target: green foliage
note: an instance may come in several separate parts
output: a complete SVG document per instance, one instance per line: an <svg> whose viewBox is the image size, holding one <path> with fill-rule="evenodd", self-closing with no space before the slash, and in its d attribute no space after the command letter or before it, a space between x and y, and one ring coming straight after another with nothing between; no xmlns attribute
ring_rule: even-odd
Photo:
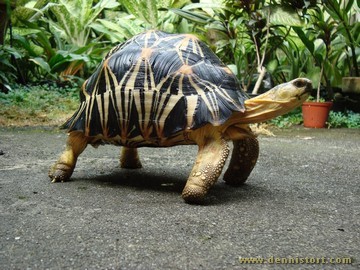
<svg viewBox="0 0 360 270"><path fill-rule="evenodd" d="M114 0L99 0L95 6L92 0L83 0L79 1L65 0L59 0L54 3L48 3L43 9L48 16L44 16L43 20L49 24L51 33L55 33L65 40L67 44L71 44L79 48L88 45L92 29L91 26L97 19L99 15L103 10L108 8L111 9L120 5Z"/></svg>
<svg viewBox="0 0 360 270"><path fill-rule="evenodd" d="M98 18L105 9L113 9L120 5L114 0L102 0L94 2L93 0L70 1L68 0L58 0L48 1L38 0L29 2L23 6L17 6L12 15L12 19L14 22L14 44L18 51L22 51L24 55L20 61L25 70L23 75L26 81L46 78L57 79L67 79L71 78L75 75L87 76L86 71L88 70L92 71L103 56L103 52L108 50L106 42L101 40L104 34L95 30Z"/></svg>
<svg viewBox="0 0 360 270"><path fill-rule="evenodd" d="M182 29L184 26L179 18L168 10L180 8L191 1L187 0L147 0L122 0L121 3L124 8L133 16L137 19L143 22L144 29L157 29L169 32L182 32Z"/></svg>
<svg viewBox="0 0 360 270"><path fill-rule="evenodd" d="M329 128L353 128L360 129L360 113L355 113L351 111L342 112L338 112L330 111L329 117L327 123ZM303 123L303 120L301 108L299 107L285 115L277 117L269 121L269 123L274 125L280 128L288 128L294 125L299 125Z"/></svg>
<svg viewBox="0 0 360 270"><path fill-rule="evenodd" d="M17 72L16 68L12 62L12 59L20 58L22 57L20 53L12 48L8 46L6 46L0 45L0 85L3 85L7 90L11 90L11 86L10 85L11 81L17 78Z"/></svg>
<svg viewBox="0 0 360 270"><path fill-rule="evenodd" d="M344 0L326 0L324 7L326 11L334 21L330 22L335 24L337 37L341 36L341 41L339 42L341 47L335 49L338 50L344 48L344 49L341 53L339 52L341 58L346 59L346 65L349 69L348 71L350 75L356 76L360 76L359 63L356 52L359 48L360 40L359 32L360 28L360 23L358 19L359 13L359 1L349 0L348 1Z"/></svg>
<svg viewBox="0 0 360 270"><path fill-rule="evenodd" d="M274 125L280 128L286 128L296 125L302 124L303 121L301 109L300 106L292 111L282 116L277 117L269 121L269 123Z"/></svg>
<svg viewBox="0 0 360 270"><path fill-rule="evenodd" d="M248 89L251 82L254 82L259 71L259 64L264 59L264 65L276 83L281 83L299 77L307 77L311 79L315 89L320 83L327 88L328 98L332 98L332 87L341 87L341 77L354 74L358 77L359 47L360 36L356 33L360 31L360 24L356 18L357 4L355 0L345 1L299 1L225 0L224 4L214 1L202 1L198 4L191 4L179 9L172 9L173 12L183 17L195 25L194 30L208 40L214 50L220 57L236 74L240 80L244 89Z"/></svg>
<svg viewBox="0 0 360 270"><path fill-rule="evenodd" d="M305 46L312 58L312 66L308 66L305 72L308 77L312 77L316 86L319 81L328 88L330 99L332 94L331 87L341 87L341 81L342 77L352 75L359 76L359 51L360 37L358 33L360 29L360 22L355 20L358 9L356 2L352 0L348 1L342 0L338 1L332 0L327 0L322 3L309 8L306 12L306 16L308 20L306 28L294 28L295 32Z"/></svg>
<svg viewBox="0 0 360 270"><path fill-rule="evenodd" d="M344 112L346 113L336 112L330 111L328 122L329 127L338 128L344 127L347 128L355 128L359 129L360 127L360 114L358 113L354 113L350 111Z"/></svg>
<svg viewBox="0 0 360 270"><path fill-rule="evenodd" d="M50 124L60 124L65 121L66 118L70 116L69 114L76 110L79 103L79 87L76 85L66 85L62 87L57 86L56 84L50 83L51 84L35 85L33 86L11 85L11 89L8 94L0 93L0 125L18 125L41 124L49 125Z"/></svg>
<svg viewBox="0 0 360 270"><path fill-rule="evenodd" d="M122 4L131 14L145 22L152 28L156 28L158 21L158 8L157 4L161 2L160 1L152 0L145 0L147 1L139 0L122 0ZM167 0L168 4L171 2Z"/></svg>
<svg viewBox="0 0 360 270"><path fill-rule="evenodd" d="M35 1L28 1L24 4L16 7L12 14L12 19L14 23L14 44L18 51L24 55L19 61L24 70L22 74L26 81L47 79L58 80L68 80L75 76L88 77L92 72L105 54L113 45L126 40L150 27L154 27L171 32L178 28L184 28L185 24L180 22L180 18L170 12L158 9L163 6L176 7L182 7L188 0L165 0L159 1L151 0L121 1L121 4L114 0L54 0L50 1L39 0ZM130 14L123 11L125 9L129 10Z"/></svg>
<svg viewBox="0 0 360 270"><path fill-rule="evenodd" d="M144 30L143 22L141 20L137 19L132 15L125 12L116 12L116 16L114 16L113 20L99 18L93 23L91 27L98 33L102 33L106 39L107 39L113 44L120 43L118 42L123 42L128 39Z"/></svg>
<svg viewBox="0 0 360 270"><path fill-rule="evenodd" d="M36 109L44 110L48 111L50 107L59 105L60 107L64 104L58 104L58 100L64 98L68 98L72 100L78 99L79 93L79 87L76 85L67 85L60 87L53 83L48 84L29 86L17 85L19 84L12 85L12 89L10 90L8 94L0 93L0 104L5 106L6 105L12 105L31 108Z"/></svg>

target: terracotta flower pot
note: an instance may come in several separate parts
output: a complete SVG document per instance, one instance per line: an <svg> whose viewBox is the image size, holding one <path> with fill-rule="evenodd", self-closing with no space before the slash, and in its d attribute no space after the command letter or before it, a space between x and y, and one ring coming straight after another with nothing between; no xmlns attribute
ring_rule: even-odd
<svg viewBox="0 0 360 270"><path fill-rule="evenodd" d="M332 102L304 102L302 106L302 111L304 123L302 124L306 127L315 128L324 128L326 124L332 104Z"/></svg>

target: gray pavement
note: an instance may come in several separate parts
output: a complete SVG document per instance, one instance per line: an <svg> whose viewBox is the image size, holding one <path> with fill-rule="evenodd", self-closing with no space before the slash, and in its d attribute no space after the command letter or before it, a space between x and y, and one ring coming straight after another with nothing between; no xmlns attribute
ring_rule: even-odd
<svg viewBox="0 0 360 270"><path fill-rule="evenodd" d="M180 197L181 191L190 172L197 150L195 146L182 146L165 149L143 148L139 150L144 168L137 170L120 169L118 165L119 148L112 146L88 147L82 155L70 182L51 184L47 176L48 168L57 158L64 146L66 135L48 128L26 129L12 129L0 128L0 212L1 216L0 239L0 269L360 269L360 196L359 187L360 131L345 129L316 130L299 127L275 132L276 137L259 136L261 150L258 163L246 184L236 189L227 185L220 179L211 191L204 205L187 205ZM245 264L240 261L249 257L268 259L261 264ZM330 260L339 260L350 257L351 263L331 264ZM291 264L276 264L276 259L288 259Z"/></svg>

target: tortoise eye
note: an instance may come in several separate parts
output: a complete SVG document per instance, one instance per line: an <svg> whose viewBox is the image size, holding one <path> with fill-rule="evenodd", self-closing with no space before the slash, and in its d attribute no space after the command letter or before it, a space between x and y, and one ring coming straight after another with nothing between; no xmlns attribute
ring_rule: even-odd
<svg viewBox="0 0 360 270"><path fill-rule="evenodd" d="M295 87L300 88L306 87L307 83L306 81L299 79L293 82L293 83Z"/></svg>

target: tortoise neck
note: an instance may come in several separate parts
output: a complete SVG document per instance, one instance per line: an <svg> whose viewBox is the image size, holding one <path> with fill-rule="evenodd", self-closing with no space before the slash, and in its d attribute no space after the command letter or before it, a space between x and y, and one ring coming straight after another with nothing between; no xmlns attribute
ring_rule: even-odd
<svg viewBox="0 0 360 270"><path fill-rule="evenodd" d="M263 99L250 99L245 101L246 112L242 113L235 113L234 116L238 123L244 124L248 124L266 121L287 113L299 106L303 103L303 99L288 101L278 101Z"/></svg>

